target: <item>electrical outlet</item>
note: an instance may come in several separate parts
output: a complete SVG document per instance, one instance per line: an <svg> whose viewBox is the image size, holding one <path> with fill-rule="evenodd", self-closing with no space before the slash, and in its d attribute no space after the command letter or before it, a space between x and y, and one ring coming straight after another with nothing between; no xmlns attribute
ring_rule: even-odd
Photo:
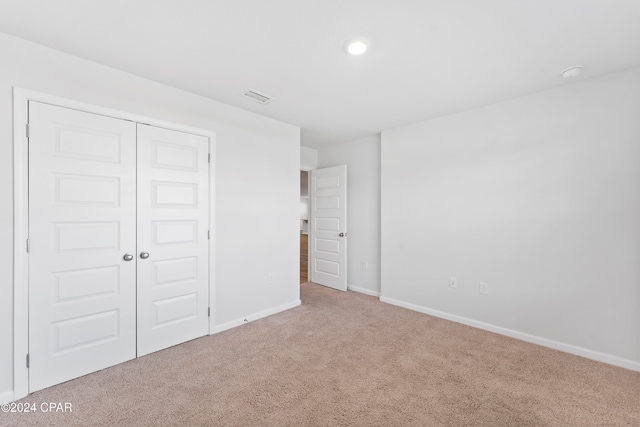
<svg viewBox="0 0 640 427"><path fill-rule="evenodd" d="M479 285L479 290L480 294L487 295L489 294L489 284L486 282L480 282Z"/></svg>
<svg viewBox="0 0 640 427"><path fill-rule="evenodd" d="M363 270L367 270L368 269L368 265L367 261L363 261L362 264L362 268Z"/></svg>
<svg viewBox="0 0 640 427"><path fill-rule="evenodd" d="M452 288L457 288L458 286L458 281L457 277L450 277L449 283L449 287Z"/></svg>

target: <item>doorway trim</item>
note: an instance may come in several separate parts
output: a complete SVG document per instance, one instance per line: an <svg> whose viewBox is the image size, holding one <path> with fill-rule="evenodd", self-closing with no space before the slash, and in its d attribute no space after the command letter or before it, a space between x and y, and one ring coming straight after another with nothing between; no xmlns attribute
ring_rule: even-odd
<svg viewBox="0 0 640 427"><path fill-rule="evenodd" d="M212 131L183 125L163 120L85 103L16 87L13 87L13 174L14 231L13 254L14 259L13 278L13 374L13 401L29 395L28 371L26 358L29 350L29 324L28 271L27 240L29 235L28 224L28 141L27 130L29 101L38 102L153 126L207 137L209 141L209 152L211 157L209 171L209 227L211 235L209 242L209 267L208 271L209 289L209 307L215 307L215 177L216 151L216 133ZM213 315L209 317L209 335L215 330L215 309Z"/></svg>

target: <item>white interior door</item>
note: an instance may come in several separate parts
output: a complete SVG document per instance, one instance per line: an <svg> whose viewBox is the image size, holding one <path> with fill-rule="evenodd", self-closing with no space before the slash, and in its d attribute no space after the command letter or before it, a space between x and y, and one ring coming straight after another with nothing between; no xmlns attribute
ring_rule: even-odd
<svg viewBox="0 0 640 427"><path fill-rule="evenodd" d="M347 291L347 170L346 165L339 166L311 171L310 211L310 236L311 240L310 251L310 281L343 291Z"/></svg>
<svg viewBox="0 0 640 427"><path fill-rule="evenodd" d="M30 137L29 142L29 352L30 361L29 388L31 392L134 358L136 354L136 264L135 260L136 242L136 125L130 122L34 102L29 102ZM128 262L122 257L129 252L135 257Z"/></svg>
<svg viewBox="0 0 640 427"><path fill-rule="evenodd" d="M138 125L138 313L138 356L146 354L208 334L208 234L209 226L208 193L209 171L208 166L209 138L145 125Z"/></svg>

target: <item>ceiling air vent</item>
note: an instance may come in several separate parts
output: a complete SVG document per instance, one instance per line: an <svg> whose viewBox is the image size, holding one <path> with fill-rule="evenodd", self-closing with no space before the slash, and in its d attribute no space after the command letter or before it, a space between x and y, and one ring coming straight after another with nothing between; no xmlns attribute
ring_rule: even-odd
<svg viewBox="0 0 640 427"><path fill-rule="evenodd" d="M250 89L245 93L242 95L246 97L261 104L268 104L272 99L272 97L270 96L255 90L251 89Z"/></svg>

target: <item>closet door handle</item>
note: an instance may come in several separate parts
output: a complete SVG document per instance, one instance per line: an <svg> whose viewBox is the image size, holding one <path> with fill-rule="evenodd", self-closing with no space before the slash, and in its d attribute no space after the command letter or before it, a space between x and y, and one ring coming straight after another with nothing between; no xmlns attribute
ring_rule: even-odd
<svg viewBox="0 0 640 427"><path fill-rule="evenodd" d="M125 261L129 261L133 260L134 256L132 254L128 253L126 253L123 257L123 258Z"/></svg>
<svg viewBox="0 0 640 427"><path fill-rule="evenodd" d="M150 254L147 252L141 252L139 256L140 256L141 259L145 259L149 258Z"/></svg>
<svg viewBox="0 0 640 427"><path fill-rule="evenodd" d="M340 234L339 232L339 237L344 237L348 234L347 233L341 232Z"/></svg>

